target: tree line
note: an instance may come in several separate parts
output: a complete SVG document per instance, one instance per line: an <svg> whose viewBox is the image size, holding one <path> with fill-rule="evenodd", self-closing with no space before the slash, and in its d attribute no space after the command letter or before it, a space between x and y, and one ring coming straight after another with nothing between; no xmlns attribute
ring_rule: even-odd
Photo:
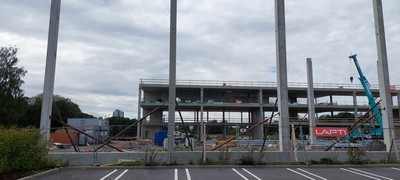
<svg viewBox="0 0 400 180"><path fill-rule="evenodd" d="M42 94L39 94L33 97L27 97L24 95L24 91L21 87L24 83L23 77L29 72L23 67L17 67L19 60L17 56L18 49L15 47L9 46L11 47L1 47L0 50L0 126L9 127L13 126L22 127L32 126L38 128L40 125L40 121ZM56 94L53 98L54 102L52 110L52 118L62 120L66 122L68 118L93 118L94 116L82 112L78 105L67 98ZM60 123L56 121L52 121L51 126L54 127L61 127Z"/></svg>

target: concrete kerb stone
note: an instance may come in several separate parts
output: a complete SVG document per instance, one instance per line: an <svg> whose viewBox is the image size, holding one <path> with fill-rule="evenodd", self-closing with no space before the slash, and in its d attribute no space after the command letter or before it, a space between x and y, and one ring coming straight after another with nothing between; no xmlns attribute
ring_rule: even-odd
<svg viewBox="0 0 400 180"><path fill-rule="evenodd" d="M36 179L42 176L43 176L54 173L60 171L61 171L62 168L56 168L52 169L42 172L29 176L21 178L18 180L23 180Z"/></svg>

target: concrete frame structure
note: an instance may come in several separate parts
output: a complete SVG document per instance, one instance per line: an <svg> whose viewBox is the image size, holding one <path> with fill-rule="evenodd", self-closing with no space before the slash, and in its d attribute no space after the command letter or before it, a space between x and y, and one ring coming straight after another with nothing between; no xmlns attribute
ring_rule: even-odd
<svg viewBox="0 0 400 180"><path fill-rule="evenodd" d="M289 143L290 139L289 132L289 116L287 76L286 53L285 16L284 0L275 0L275 19L276 41L277 86L277 94L279 114L279 121L280 151L290 151ZM382 115L384 132L385 143L388 147L394 135L393 114L392 108L393 104L389 84L389 78L384 27L382 4L382 0L372 0L373 4L378 56L378 75L380 86L379 90L382 100L382 106L384 110ZM51 5L48 44L44 85L40 125L41 133L49 140L50 118L52 107L57 49L59 20L61 0L52 0ZM171 0L170 43L170 58L169 89L169 102L168 141L168 152L171 153L173 148L172 135L175 128L174 121L175 121L176 71L176 34L177 4L177 0ZM254 121L260 121L264 115L261 113L263 108L262 97L263 90L259 89L260 103L259 115ZM255 132L257 137L262 134L262 129L258 128Z"/></svg>
<svg viewBox="0 0 400 180"><path fill-rule="evenodd" d="M277 94L277 83L269 82L233 81L213 81L191 80L178 80L176 87L176 97L180 99L179 108L184 116L185 124L194 127L199 137L201 137L201 112L204 111L204 121L209 126L239 126L243 127L250 126L257 123L257 119L272 111ZM353 84L314 83L314 91L315 113L350 112L366 112L369 108L367 101L363 102L358 102L354 105L354 99L365 97L366 100L365 94L361 85ZM138 107L142 109L144 115L168 100L169 88L168 80L162 79L144 79L140 81L139 87L141 95ZM293 115L288 118L290 123L299 123L297 114L306 113L309 111L309 105L307 101L308 95L308 83L288 83L288 94L291 98L288 100L289 114ZM141 135L150 139L153 139L154 132L166 130L168 119L163 118L165 114L169 109L165 106L151 115L147 120L143 121ZM319 119L316 123L317 126L333 126L344 127L352 125L355 122L353 117L348 119L333 119L327 120ZM399 106L393 108L396 120L397 127L400 122ZM258 135L260 132L257 130L252 132L251 139L263 139ZM377 97L379 93L378 86L372 84L372 93ZM307 135L309 122L307 121L302 123L304 126L303 130ZM280 119L273 119L273 126L277 127ZM391 95L400 98L400 92L391 92ZM347 97L348 101L342 102L342 97ZM237 117L229 117L230 114L237 114ZM181 126L181 123L177 121L175 126ZM218 117L210 116L217 113ZM395 87L400 90L400 85ZM263 134L263 128L259 129ZM219 121L215 124L213 120Z"/></svg>

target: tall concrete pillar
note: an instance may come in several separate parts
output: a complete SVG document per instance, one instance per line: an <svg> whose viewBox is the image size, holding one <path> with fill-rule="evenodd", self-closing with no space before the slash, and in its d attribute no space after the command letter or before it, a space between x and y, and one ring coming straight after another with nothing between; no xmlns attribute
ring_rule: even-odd
<svg viewBox="0 0 400 180"><path fill-rule="evenodd" d="M176 94L176 40L177 18L177 0L171 0L170 25L170 52L169 75L169 87L168 110L168 148L167 150L168 154L167 159L168 163L171 163L172 157L171 159L171 154L174 150L175 141L174 137L175 123L175 110L176 102L175 104Z"/></svg>
<svg viewBox="0 0 400 180"><path fill-rule="evenodd" d="M381 102L382 116L382 121L384 140L384 144L385 142L388 152L390 149L391 140L394 136L394 132L393 113L392 109L393 104L391 95L390 90L390 85L388 63L387 56L385 35L383 14L382 1L380 0L372 0L373 4L374 17L376 37L377 48L378 62L378 74L379 90L380 96L382 100Z"/></svg>
<svg viewBox="0 0 400 180"><path fill-rule="evenodd" d="M286 47L285 26L285 9L284 0L275 0L275 25L276 47L276 53L277 75L277 86L278 109L280 114L279 117L279 143L280 151L290 151L290 138L289 119L288 96L287 73Z"/></svg>
<svg viewBox="0 0 400 180"><path fill-rule="evenodd" d="M50 118L52 110L53 97L55 76L56 61L58 38L60 12L61 0L52 0L51 3L50 17L48 39L47 50L46 63L44 83L41 112L40 126L40 130L42 135L45 140L49 140L50 136L50 128L51 122Z"/></svg>
<svg viewBox="0 0 400 180"><path fill-rule="evenodd" d="M313 79L313 75L312 62L311 58L307 58L306 63L307 61L307 73L308 91L308 99L307 97L308 103L308 108L309 126L309 131L311 143L313 145L315 145L316 139L313 130L316 126L315 119L315 111L314 96Z"/></svg>

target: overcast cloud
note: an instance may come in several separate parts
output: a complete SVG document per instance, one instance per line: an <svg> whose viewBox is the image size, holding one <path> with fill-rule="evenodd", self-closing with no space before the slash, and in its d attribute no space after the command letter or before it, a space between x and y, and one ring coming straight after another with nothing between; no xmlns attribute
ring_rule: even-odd
<svg viewBox="0 0 400 180"><path fill-rule="evenodd" d="M138 86L140 79L168 79L169 49L169 0L62 0L59 35L55 88L54 93L72 99L84 112L100 117L111 116L114 109L124 110L126 117L137 118L137 104ZM276 82L276 69L274 15L274 0L178 0L177 57L177 79L188 80L264 81ZM356 76L354 65L347 58L352 53L357 53L363 70L371 84L377 84L377 58L372 5L372 0L286 0L286 21L288 78L288 82L306 82L306 57L313 58L314 83L349 83L349 76ZM16 45L19 49L18 56L22 67L28 70L23 88L27 96L34 96L42 92L43 88L50 6L50 0L1 0L0 13L0 46ZM400 0L383 0L390 80L392 84L400 85Z"/></svg>

